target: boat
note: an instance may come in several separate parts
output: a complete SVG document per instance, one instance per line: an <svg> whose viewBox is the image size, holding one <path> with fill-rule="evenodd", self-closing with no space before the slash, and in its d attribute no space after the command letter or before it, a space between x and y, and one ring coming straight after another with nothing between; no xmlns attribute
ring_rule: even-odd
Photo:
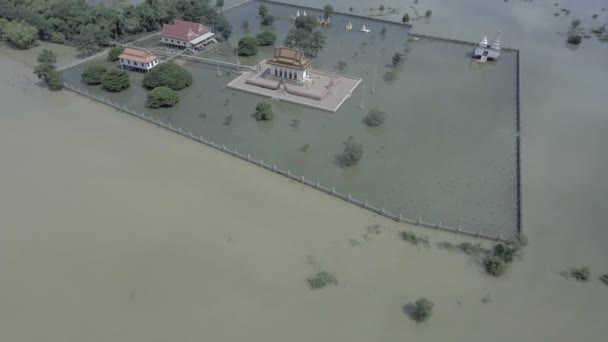
<svg viewBox="0 0 608 342"><path fill-rule="evenodd" d="M346 25L345 27L347 31L353 30L352 29L352 24L350 20L348 20Z"/></svg>
<svg viewBox="0 0 608 342"><path fill-rule="evenodd" d="M365 25L363 25L360 31L365 33L369 33L371 30L366 28Z"/></svg>

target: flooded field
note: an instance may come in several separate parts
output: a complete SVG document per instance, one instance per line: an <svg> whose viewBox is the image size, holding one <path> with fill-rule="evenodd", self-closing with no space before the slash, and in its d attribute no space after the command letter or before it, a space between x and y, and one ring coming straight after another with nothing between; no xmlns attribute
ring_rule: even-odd
<svg viewBox="0 0 608 342"><path fill-rule="evenodd" d="M108 93L97 87L80 86L140 112L144 112L210 140L269 163L327 186L388 211L409 218L444 224L494 236L509 236L516 230L516 174L515 170L516 98L516 52L502 51L500 63L481 65L470 59L471 46L429 39L408 40L408 26L351 18L356 29L364 24L372 31L367 34L343 29L348 17L336 15L332 28L323 29L328 38L326 48L313 62L314 68L333 71L340 60L348 64L343 73L363 77L364 81L336 114L287 103L272 103L276 118L270 123L257 123L252 116L256 103L268 99L225 88L226 84L237 76L224 70L220 78L216 66L180 61L194 76L194 86L180 92L180 103L172 109L150 110L144 107L146 91L141 85L142 74L130 73L133 86L127 91L117 94ZM244 33L239 24L247 19L251 35L261 32L257 15L258 2L252 2L225 12L236 30L230 41L233 45ZM364 157L356 167L343 169L336 160L343 149L343 142L350 137L364 146ZM281 43L292 24L288 19L298 8L271 4L268 11L280 18L273 27ZM363 118L372 107L387 112L387 124L378 128L369 128L362 123ZM396 52L404 53L407 59L393 82L383 80L384 73L392 71L391 56ZM230 46L224 45L206 53L204 57L232 62L237 62ZM242 64L251 65L272 55L273 47L262 48L259 56L239 59ZM65 72L66 79L77 84L85 64ZM150 46L157 44L154 39L139 45ZM116 63L100 61L94 62L116 67ZM322 14L309 10L309 17Z"/></svg>

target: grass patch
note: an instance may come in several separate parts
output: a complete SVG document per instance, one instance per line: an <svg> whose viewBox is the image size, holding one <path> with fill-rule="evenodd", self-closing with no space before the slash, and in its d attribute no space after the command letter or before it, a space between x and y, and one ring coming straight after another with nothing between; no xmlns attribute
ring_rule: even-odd
<svg viewBox="0 0 608 342"><path fill-rule="evenodd" d="M325 287L328 285L333 285L337 284L337 280L334 275L331 274L327 272L323 271L324 272L320 272L313 276L307 279L308 284L311 289L320 289Z"/></svg>
<svg viewBox="0 0 608 342"><path fill-rule="evenodd" d="M429 242L428 237L424 236L417 235L412 232L404 231L400 233L400 237L405 241L413 245L421 245L428 246Z"/></svg>

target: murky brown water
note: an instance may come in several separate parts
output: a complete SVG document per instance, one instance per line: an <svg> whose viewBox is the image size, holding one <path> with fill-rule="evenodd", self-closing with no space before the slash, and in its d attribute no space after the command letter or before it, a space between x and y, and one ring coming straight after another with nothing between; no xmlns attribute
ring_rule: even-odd
<svg viewBox="0 0 608 342"><path fill-rule="evenodd" d="M65 92L51 94L37 87L27 65L36 56L0 49L0 74L0 156L2 160L0 183L0 272L0 329L4 338L13 341L201 341L347 340L352 341L437 340L500 341L601 341L608 289L595 279L599 272L608 272L604 217L608 184L601 179L608 169L605 103L603 94L608 87L605 56L608 46L589 40L572 52L554 32L568 26L572 17L587 18L594 11L574 8L570 18L553 18L552 2L484 2L473 0L433 7L434 16L428 24L420 23L419 30L448 32L457 38L476 39L478 30L501 25L507 44L522 47L523 90L525 223L531 243L522 262L516 263L502 279L487 278L468 258L433 248L417 250L396 240L397 225L342 202L159 129ZM402 306L420 296L435 300L436 312L427 324L415 325L401 313ZM306 289L305 278L323 268L336 274L340 285L315 292ZM589 284L565 280L556 273L571 266L590 265L595 277ZM457 236L416 229L435 240L460 240ZM379 235L367 233L367 226L379 223L383 229ZM480 303L489 294L490 303Z"/></svg>

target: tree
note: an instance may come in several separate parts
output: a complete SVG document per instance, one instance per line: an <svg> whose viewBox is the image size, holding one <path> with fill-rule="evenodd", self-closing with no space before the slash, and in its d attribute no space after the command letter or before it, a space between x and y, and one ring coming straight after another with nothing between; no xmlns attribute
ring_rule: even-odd
<svg viewBox="0 0 608 342"><path fill-rule="evenodd" d="M261 25L266 26L271 26L274 22L276 19L276 17L270 14L266 14L268 15L263 16L261 21Z"/></svg>
<svg viewBox="0 0 608 342"><path fill-rule="evenodd" d="M334 14L334 9L332 5L328 4L324 6L324 16L326 19L330 17Z"/></svg>
<svg viewBox="0 0 608 342"><path fill-rule="evenodd" d="M40 80L41 78L48 83L48 76L51 72L55 70L56 66L55 66L57 59L57 55L52 51L47 49L43 49L37 56L37 60L39 64L34 68L34 72Z"/></svg>
<svg viewBox="0 0 608 342"><path fill-rule="evenodd" d="M348 65L347 62L341 60L339 61L338 62L338 63L336 67L336 69L342 72L342 70L343 72Z"/></svg>
<svg viewBox="0 0 608 342"><path fill-rule="evenodd" d="M574 33L571 33L568 35L567 42L571 44L578 45L582 42L582 36L578 34Z"/></svg>
<svg viewBox="0 0 608 342"><path fill-rule="evenodd" d="M93 65L86 68L81 75L81 79L90 85L94 85L101 84L103 77L107 72L107 68L101 65Z"/></svg>
<svg viewBox="0 0 608 342"><path fill-rule="evenodd" d="M215 26L215 28L216 32L220 34L226 41L228 40L232 33L232 27L228 20L227 20L223 14L216 19Z"/></svg>
<svg viewBox="0 0 608 342"><path fill-rule="evenodd" d="M486 270L488 274L498 277L502 275L505 271L506 269L506 265L503 259L497 256L493 255L489 256L484 259L484 265Z"/></svg>
<svg viewBox="0 0 608 342"><path fill-rule="evenodd" d="M498 257L502 259L506 263L511 263L516 256L520 255L521 249L517 244L512 243L508 243L504 244L500 243L495 245L493 254Z"/></svg>
<svg viewBox="0 0 608 342"><path fill-rule="evenodd" d="M261 102L256 105L256 112L255 114L256 120L261 121L267 121L272 120L273 116L273 112L270 104L266 102Z"/></svg>
<svg viewBox="0 0 608 342"><path fill-rule="evenodd" d="M176 64L172 63L163 63L158 65L145 74L142 82L143 86L149 89L153 89L158 87L165 86L175 90L180 90L191 85L193 81L192 76L187 70Z"/></svg>
<svg viewBox="0 0 608 342"><path fill-rule="evenodd" d="M249 24L247 20L244 20L241 27L242 27L243 31L248 31L249 27Z"/></svg>
<svg viewBox="0 0 608 342"><path fill-rule="evenodd" d="M176 92L170 88L163 86L153 89L147 96L146 106L150 108L171 107L178 103L179 98Z"/></svg>
<svg viewBox="0 0 608 342"><path fill-rule="evenodd" d="M297 29L302 29L311 33L317 25L317 23L316 19L311 16L301 16L296 18L294 24Z"/></svg>
<svg viewBox="0 0 608 342"><path fill-rule="evenodd" d="M413 314L413 319L418 322L422 322L428 320L432 314L434 303L427 298L421 297L415 302L415 306Z"/></svg>
<svg viewBox="0 0 608 342"><path fill-rule="evenodd" d="M326 41L326 38L324 34L320 31L314 31L310 40L309 50L311 54L317 56L319 52L323 49Z"/></svg>
<svg viewBox="0 0 608 342"><path fill-rule="evenodd" d="M259 7L258 11L259 15L263 17L269 14L268 9L264 4L261 4Z"/></svg>
<svg viewBox="0 0 608 342"><path fill-rule="evenodd" d="M374 127L379 126L384 123L385 119L385 112L375 108L369 111L368 115L364 117L363 121L367 126Z"/></svg>
<svg viewBox="0 0 608 342"><path fill-rule="evenodd" d="M47 74L46 78L46 82L50 90L54 91L61 90L63 87L63 74L54 69L51 69Z"/></svg>
<svg viewBox="0 0 608 342"><path fill-rule="evenodd" d="M117 46L112 48L108 51L107 60L108 61L118 61L120 54L124 51L124 47Z"/></svg>
<svg viewBox="0 0 608 342"><path fill-rule="evenodd" d="M570 276L576 280L581 281L588 281L591 275L591 271L589 267L583 267L579 268L575 268L570 271Z"/></svg>
<svg viewBox="0 0 608 342"><path fill-rule="evenodd" d="M107 42L107 35L101 29L98 25L94 24L88 24L80 29L80 33L74 38L78 50L84 55L89 55L98 51L102 48L99 47Z"/></svg>
<svg viewBox="0 0 608 342"><path fill-rule="evenodd" d="M387 30L386 27L383 26L381 29L380 34L383 38L384 37L386 33Z"/></svg>
<svg viewBox="0 0 608 342"><path fill-rule="evenodd" d="M432 12L430 9L426 11L425 16L426 18L427 16L427 18L432 16Z"/></svg>
<svg viewBox="0 0 608 342"><path fill-rule="evenodd" d="M218 8L222 8L224 5L224 0L216 0L216 2L215 6Z"/></svg>
<svg viewBox="0 0 608 342"><path fill-rule="evenodd" d="M349 167L354 165L358 163L358 162L362 157L363 153L363 149L361 144L356 143L350 138L344 142L345 147L343 155L344 161L345 166Z"/></svg>
<svg viewBox="0 0 608 342"><path fill-rule="evenodd" d="M379 5L379 11L384 11L385 9L384 5L380 4L382 5Z"/></svg>
<svg viewBox="0 0 608 342"><path fill-rule="evenodd" d="M129 77L128 73L123 70L113 69L108 71L103 75L101 84L102 88L110 92L119 92L125 89L129 88L130 84Z"/></svg>
<svg viewBox="0 0 608 342"><path fill-rule="evenodd" d="M262 46L271 46L275 44L277 38L276 34L270 31L264 31L258 34L257 34L255 38L257 42L257 45Z"/></svg>
<svg viewBox="0 0 608 342"><path fill-rule="evenodd" d="M30 25L25 22L10 21L5 23L1 31L2 33L2 38L7 41L13 46L19 49L27 49L35 45L37 36L37 29L31 25Z"/></svg>
<svg viewBox="0 0 608 342"><path fill-rule="evenodd" d="M44 49L38 54L37 59L38 63L42 64L46 64L54 66L57 62L57 55L52 50L46 49Z"/></svg>
<svg viewBox="0 0 608 342"><path fill-rule="evenodd" d="M403 64L404 60L404 55L401 53L397 52L393 55L392 60L392 64L395 68Z"/></svg>
<svg viewBox="0 0 608 342"><path fill-rule="evenodd" d="M408 13L405 13L403 17L402 18L402 22L405 23L409 22L410 21L410 17Z"/></svg>
<svg viewBox="0 0 608 342"><path fill-rule="evenodd" d="M252 56L257 54L257 39L251 36L245 36L239 40L237 47L237 54L240 56Z"/></svg>

